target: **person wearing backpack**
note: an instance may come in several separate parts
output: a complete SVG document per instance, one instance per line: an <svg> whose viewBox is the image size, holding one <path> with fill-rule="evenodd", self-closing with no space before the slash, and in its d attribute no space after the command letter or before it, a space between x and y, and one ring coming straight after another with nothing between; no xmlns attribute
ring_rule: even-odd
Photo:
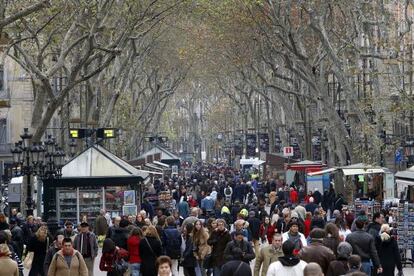
<svg viewBox="0 0 414 276"><path fill-rule="evenodd" d="M49 268L48 272L48 276L88 276L88 270L85 262L82 256L78 251L73 248L73 244L71 238L64 238L62 243L63 245L62 249L57 252L54 256Z"/></svg>
<svg viewBox="0 0 414 276"><path fill-rule="evenodd" d="M172 261L172 270L173 272L178 270L178 261L181 257L181 243L182 241L180 232L177 228L176 222L174 216L170 216L166 218L167 226L164 230L162 236L162 243L164 250L164 254L170 257Z"/></svg>

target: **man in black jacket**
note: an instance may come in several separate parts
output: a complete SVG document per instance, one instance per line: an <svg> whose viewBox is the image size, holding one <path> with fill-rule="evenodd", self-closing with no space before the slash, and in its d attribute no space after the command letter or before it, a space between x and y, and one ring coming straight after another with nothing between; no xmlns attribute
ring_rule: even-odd
<svg viewBox="0 0 414 276"><path fill-rule="evenodd" d="M241 249L236 247L237 248L234 248L232 253L234 258L234 260L228 262L223 265L221 275L236 276L252 276L252 273L250 265L243 261L242 262L243 254L243 253Z"/></svg>
<svg viewBox="0 0 414 276"><path fill-rule="evenodd" d="M249 224L249 229L251 233L252 240L254 245L255 253L257 255L259 254L260 246L259 242L260 236L260 229L261 221L257 218L255 217L255 213L254 211L250 211L249 214L249 219L247 220Z"/></svg>
<svg viewBox="0 0 414 276"><path fill-rule="evenodd" d="M366 231L370 234L372 235L375 240L375 243L377 251L378 251L381 246L381 242L380 233L381 227L384 222L384 216L382 213L378 212L377 212L373 214L373 218L372 221L368 226Z"/></svg>
<svg viewBox="0 0 414 276"><path fill-rule="evenodd" d="M346 237L346 241L351 244L353 250L353 254L356 254L360 256L362 261L362 269L367 275L371 275L371 261L372 261L376 270L378 274L382 272L382 268L380 263L373 236L369 234L363 230L365 221L362 219L358 218L355 222L356 227L356 231L350 234Z"/></svg>
<svg viewBox="0 0 414 276"><path fill-rule="evenodd" d="M234 249L239 248L242 252L242 256L241 260L244 262L248 263L255 258L255 255L253 251L252 247L250 243L245 241L243 232L238 230L239 231L236 231L234 240L228 243L224 251L224 259L227 261L236 260L240 257L237 254L237 249L235 252Z"/></svg>
<svg viewBox="0 0 414 276"><path fill-rule="evenodd" d="M17 221L13 218L12 217L9 221L10 229L12 236L12 245L15 250L15 252L18 256L21 260L22 258L24 246L24 234L22 229L17 225Z"/></svg>

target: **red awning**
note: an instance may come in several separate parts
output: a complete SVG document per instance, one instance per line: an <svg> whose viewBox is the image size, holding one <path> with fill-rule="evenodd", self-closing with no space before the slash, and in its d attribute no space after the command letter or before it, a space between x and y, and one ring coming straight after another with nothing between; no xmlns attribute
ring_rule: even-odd
<svg viewBox="0 0 414 276"><path fill-rule="evenodd" d="M326 165L319 162L304 160L306 161L303 161L291 164L285 164L286 171L287 170L292 170L297 171L310 172L319 171L327 167L326 166Z"/></svg>

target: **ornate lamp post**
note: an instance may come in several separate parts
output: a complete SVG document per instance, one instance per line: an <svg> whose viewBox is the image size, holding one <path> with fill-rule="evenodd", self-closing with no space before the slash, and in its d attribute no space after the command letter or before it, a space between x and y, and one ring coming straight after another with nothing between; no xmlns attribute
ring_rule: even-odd
<svg viewBox="0 0 414 276"><path fill-rule="evenodd" d="M44 143L40 142L31 143L32 135L27 128L24 128L24 132L20 136L22 140L16 143L12 151L15 174L16 176L25 174L27 183L27 193L26 197L27 215L33 215L33 205L31 175L40 177L41 179L48 178L57 178L61 177L61 172L64 162L65 154L63 150L55 144L55 140L50 134Z"/></svg>

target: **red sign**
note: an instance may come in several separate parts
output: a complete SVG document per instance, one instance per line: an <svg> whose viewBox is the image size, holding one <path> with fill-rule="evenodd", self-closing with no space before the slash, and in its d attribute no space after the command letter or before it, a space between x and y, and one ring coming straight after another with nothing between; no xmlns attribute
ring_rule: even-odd
<svg viewBox="0 0 414 276"><path fill-rule="evenodd" d="M283 154L285 157L289 157L294 156L294 152L293 147L283 147Z"/></svg>

